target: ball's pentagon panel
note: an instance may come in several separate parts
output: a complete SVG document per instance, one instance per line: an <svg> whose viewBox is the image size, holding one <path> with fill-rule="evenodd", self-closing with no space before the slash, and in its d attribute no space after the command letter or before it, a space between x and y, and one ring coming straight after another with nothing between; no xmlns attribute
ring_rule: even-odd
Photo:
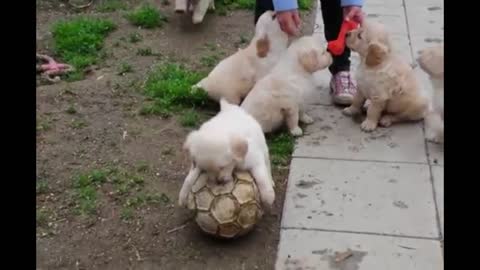
<svg viewBox="0 0 480 270"><path fill-rule="evenodd" d="M195 194L195 198L196 206L198 210L208 211L214 198L213 194L210 192L208 188L205 187L203 188Z"/></svg>
<svg viewBox="0 0 480 270"><path fill-rule="evenodd" d="M241 230L241 229L237 224L233 223L228 223L224 224L220 224L219 226L219 230L218 232L220 236L230 238L237 236Z"/></svg>
<svg viewBox="0 0 480 270"><path fill-rule="evenodd" d="M247 172L236 172L235 175L236 178L240 180L251 182L254 182L254 180L251 175Z"/></svg>
<svg viewBox="0 0 480 270"><path fill-rule="evenodd" d="M248 204L241 207L239 214L238 213L237 221L240 226L245 229L252 227L262 215L262 211L261 210L255 202Z"/></svg>
<svg viewBox="0 0 480 270"><path fill-rule="evenodd" d="M216 234L218 229L218 224L215 219L211 216L209 212L198 212L195 220L201 229L205 232L212 234Z"/></svg>
<svg viewBox="0 0 480 270"><path fill-rule="evenodd" d="M232 193L241 205L249 202L255 199L254 192L253 183L251 183L243 181L238 181Z"/></svg>
<svg viewBox="0 0 480 270"><path fill-rule="evenodd" d="M215 198L213 204L212 203L211 213L216 220L221 224L232 222L234 221L237 213L237 210L239 206L237 201L231 196L223 195Z"/></svg>

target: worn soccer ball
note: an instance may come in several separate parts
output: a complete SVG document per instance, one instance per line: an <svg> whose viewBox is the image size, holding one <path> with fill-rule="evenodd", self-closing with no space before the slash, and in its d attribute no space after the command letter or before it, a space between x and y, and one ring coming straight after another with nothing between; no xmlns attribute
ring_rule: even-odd
<svg viewBox="0 0 480 270"><path fill-rule="evenodd" d="M257 222L262 218L263 212L258 189L252 176L246 172L235 172L233 181L221 185L207 181L208 177L205 173L200 174L189 193L187 208L195 212L195 221L203 232L216 237L229 239L244 235L252 230Z"/></svg>

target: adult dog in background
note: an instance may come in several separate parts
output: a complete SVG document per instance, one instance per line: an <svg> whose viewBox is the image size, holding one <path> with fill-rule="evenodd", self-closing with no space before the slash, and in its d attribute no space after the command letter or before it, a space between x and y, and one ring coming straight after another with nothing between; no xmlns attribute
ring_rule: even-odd
<svg viewBox="0 0 480 270"><path fill-rule="evenodd" d="M175 0L175 12L179 13L192 12L192 23L194 24L198 24L202 22L208 10L209 9L210 9L214 10L215 8L214 0Z"/></svg>

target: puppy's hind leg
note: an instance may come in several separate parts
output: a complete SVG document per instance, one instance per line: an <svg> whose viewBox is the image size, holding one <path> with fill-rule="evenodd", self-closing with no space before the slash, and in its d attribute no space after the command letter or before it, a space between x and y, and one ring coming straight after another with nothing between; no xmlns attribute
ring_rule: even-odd
<svg viewBox="0 0 480 270"><path fill-rule="evenodd" d="M299 126L299 110L298 106L289 106L291 107L282 110L286 123L287 126L290 132L293 136L301 136L303 133L302 129Z"/></svg>
<svg viewBox="0 0 480 270"><path fill-rule="evenodd" d="M273 182L272 177L269 173L266 167L261 165L254 168L253 168L251 172L255 180L259 190L262 203L265 207L270 208L271 208L275 199L275 194L272 183Z"/></svg>
<svg viewBox="0 0 480 270"><path fill-rule="evenodd" d="M191 188L200 174L200 169L192 164L191 168L183 183L179 196L179 205L184 207L187 203L187 198Z"/></svg>
<svg viewBox="0 0 480 270"><path fill-rule="evenodd" d="M349 116L353 116L358 114L361 113L362 107L364 104L366 100L365 96L359 90L358 92L358 89L353 98L352 104L348 107L342 110L343 114Z"/></svg>

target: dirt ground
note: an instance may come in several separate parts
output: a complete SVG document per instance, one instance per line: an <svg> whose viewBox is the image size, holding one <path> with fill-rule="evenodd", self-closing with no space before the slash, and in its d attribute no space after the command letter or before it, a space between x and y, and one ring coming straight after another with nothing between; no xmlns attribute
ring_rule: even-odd
<svg viewBox="0 0 480 270"><path fill-rule="evenodd" d="M208 14L202 26L193 27L187 18L173 13L173 4L166 5L167 1L155 1L155 5L165 13L170 20L161 28L146 30L131 26L120 11L109 13L96 13L94 8L84 11L81 15L108 17L117 24L117 29L108 36L105 45L107 55L103 61L93 68L85 80L52 84L39 83L36 90L37 98L37 269L242 269L273 269L275 258L288 168L274 168L277 197L273 213L266 215L251 234L233 241L217 241L201 234L187 211L176 206L178 192L189 165L180 148L189 129L181 126L175 117L143 116L138 113L145 101L141 86L150 68L164 57L170 57L194 69L204 69L201 58L210 52L204 48L214 45L217 50L229 55L239 47L241 37L251 37L253 32L253 11L233 11L224 16ZM75 213L73 179L77 174L113 166L119 170L133 172L144 180L137 190L128 193L131 197L142 192L159 195L161 200L139 205L126 219L124 198L114 194L111 184L107 183L98 187L97 210L95 214L86 217ZM53 22L80 15L64 5L64 1L37 1L37 52L52 54L52 37L50 31ZM119 66L125 62L133 66L133 72L118 75ZM137 55L137 49L149 47L158 55L148 56ZM141 40L133 44L127 40L134 33L140 34ZM306 12L303 16L305 25L311 26L312 15ZM173 232L169 231L185 224L184 228ZM303 30L311 33L311 27Z"/></svg>

